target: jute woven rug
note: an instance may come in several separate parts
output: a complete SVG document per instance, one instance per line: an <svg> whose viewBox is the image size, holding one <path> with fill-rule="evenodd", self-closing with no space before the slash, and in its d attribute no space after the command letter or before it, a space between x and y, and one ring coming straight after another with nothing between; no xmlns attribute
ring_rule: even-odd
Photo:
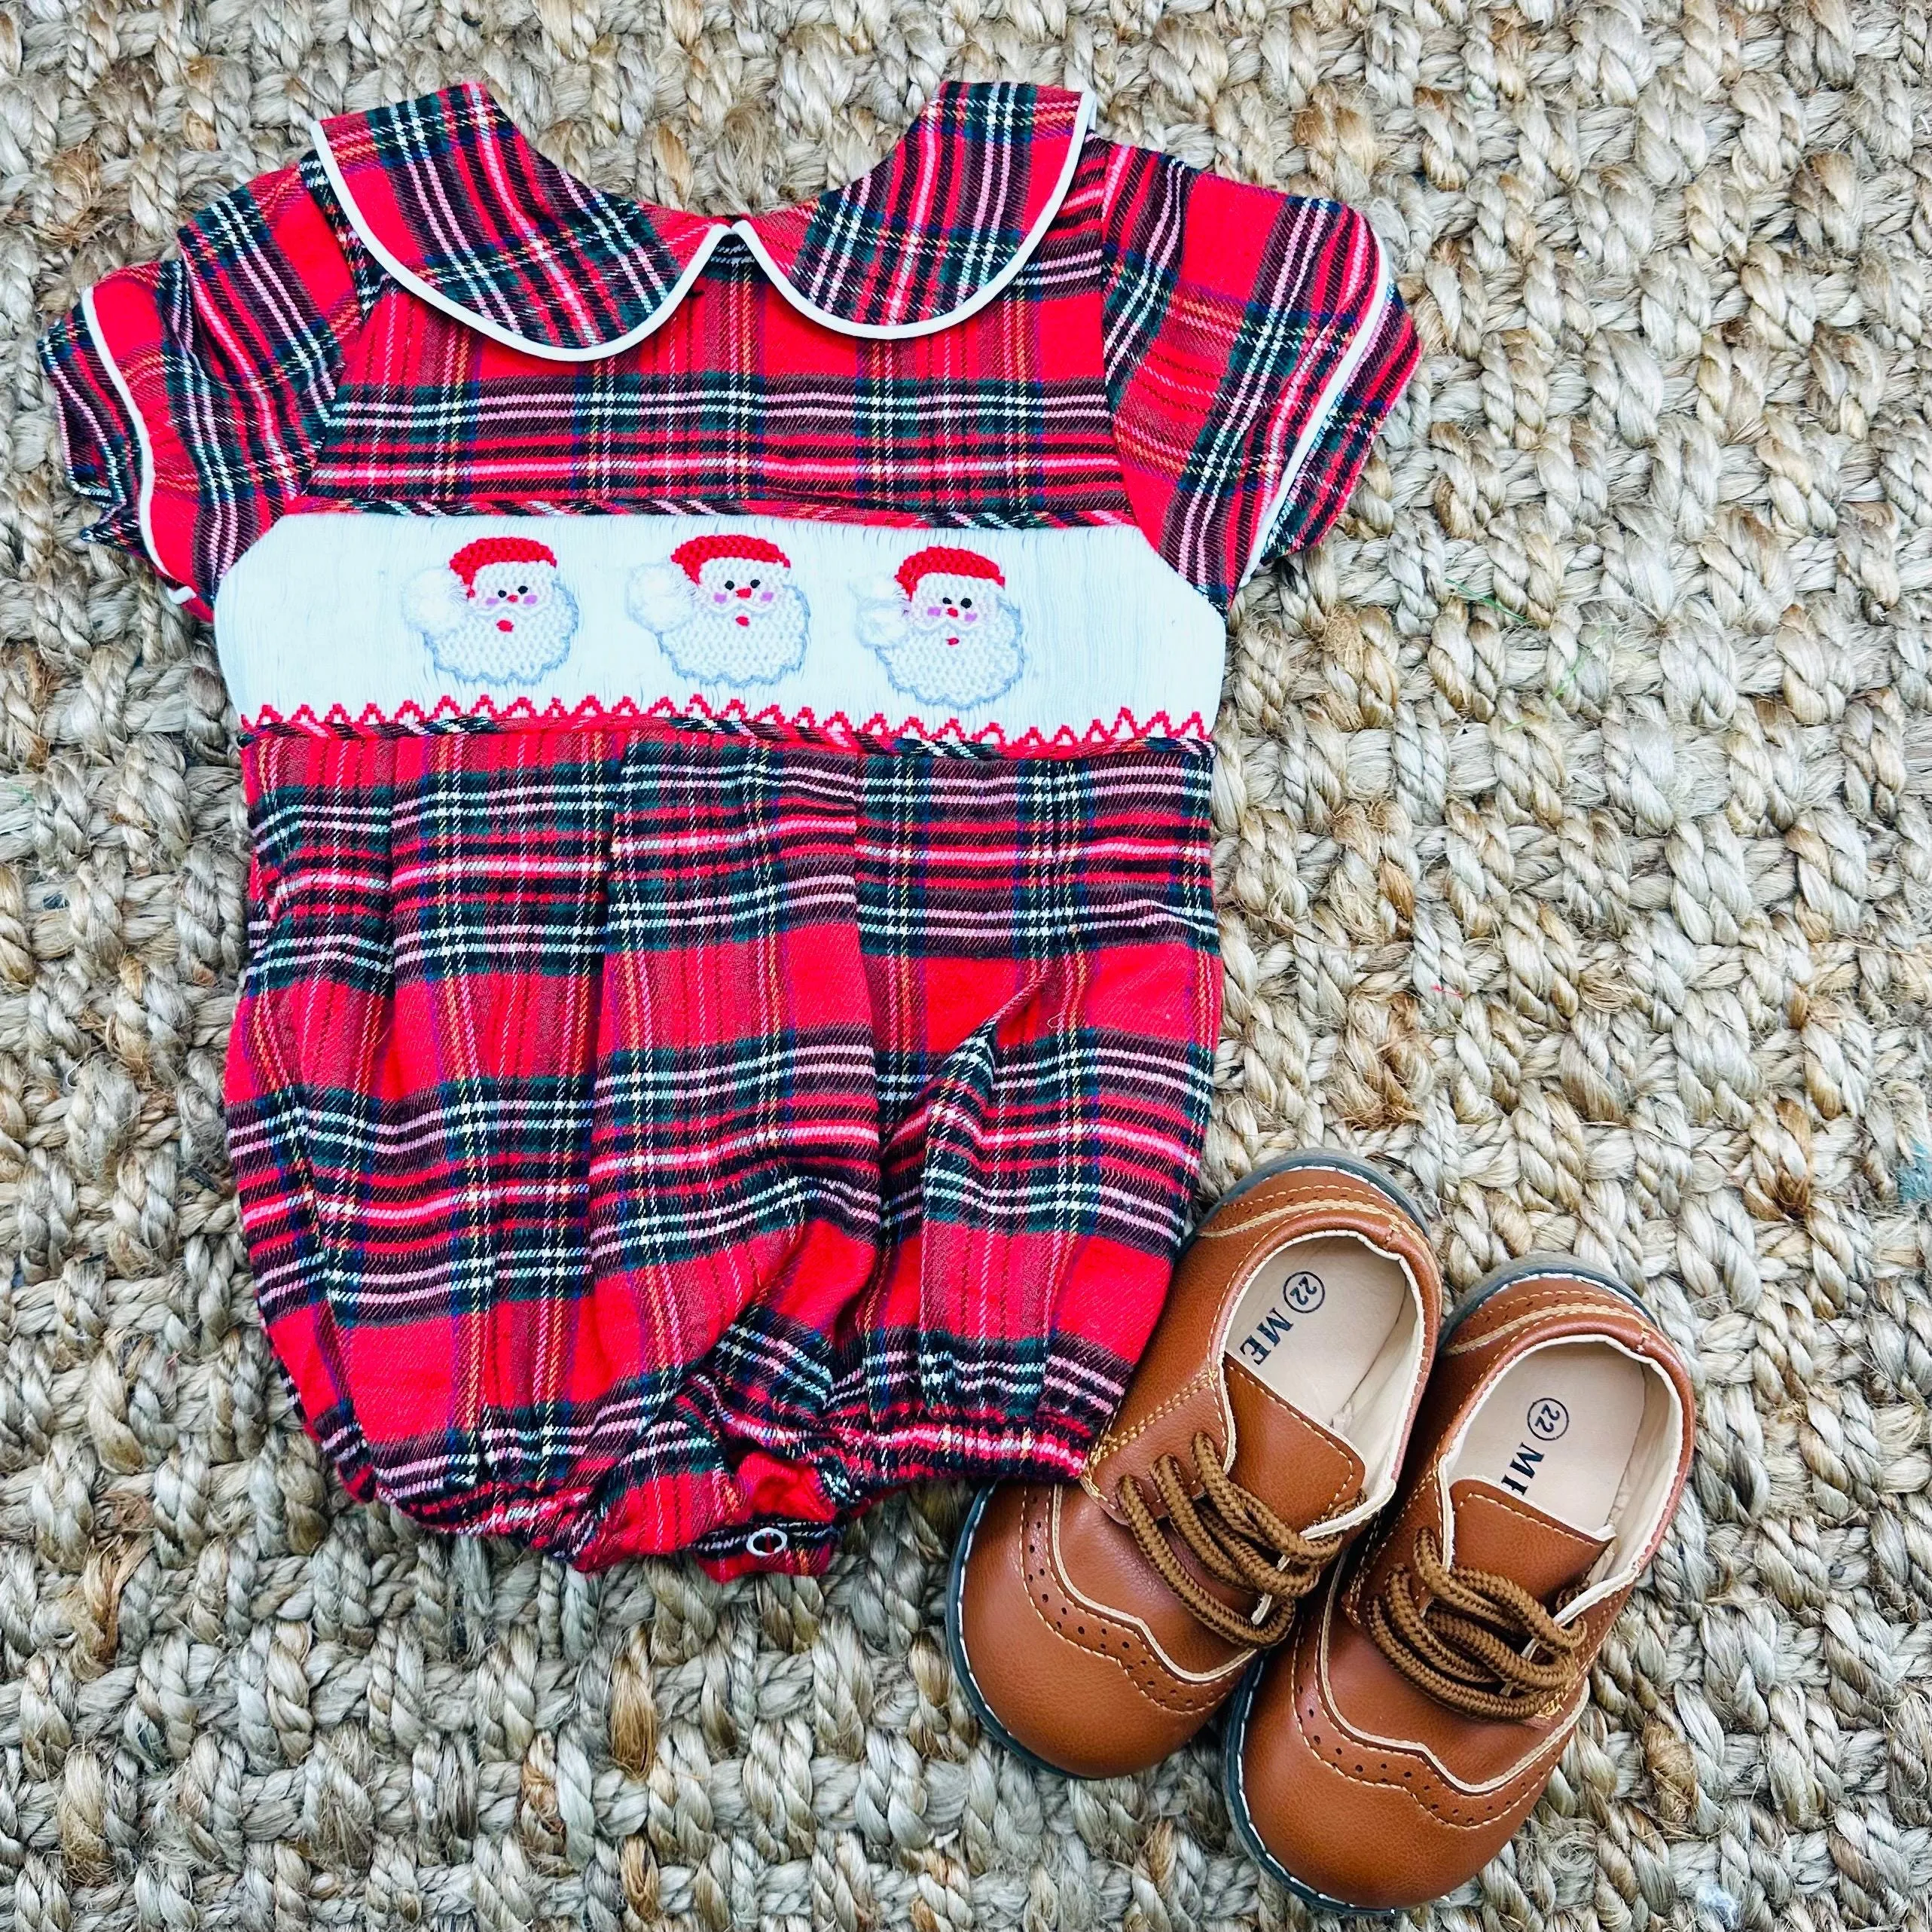
<svg viewBox="0 0 1932 1932"><path fill-rule="evenodd" d="M479 1924L1192 1928L1304 1921L1230 1845L1208 1749L1109 1786L1036 1777L976 1734L934 1634L957 1495L917 1497L862 1525L829 1579L718 1589L677 1564L640 1564L597 1580L346 1504L288 1417L252 1314L221 1149L218 1074L242 940L243 843L231 725L206 635L172 613L141 569L78 544L30 338L101 272L157 252L190 211L303 145L305 118L479 75L563 163L615 190L719 210L798 199L867 164L942 73L1079 81L1098 93L1106 127L1208 164L1363 204L1391 252L1430 351L1340 533L1245 596L1218 740L1228 1009L1209 1180L1218 1187L1268 1152L1328 1140L1393 1164L1433 1206L1453 1285L1531 1246L1575 1250L1640 1283L1699 1365L1702 1454L1677 1531L1596 1671L1595 1707L1534 1821L1439 1924L1557 1927L1925 1926L1932 1878L1932 1330L1927 996L1932 975L1932 33L1923 0L1546 0L948 2L520 0L32 0L0 12L0 319L7 343L0 602L0 1201L13 1274L0 1311L0 1919L29 1932L108 1927Z"/></svg>

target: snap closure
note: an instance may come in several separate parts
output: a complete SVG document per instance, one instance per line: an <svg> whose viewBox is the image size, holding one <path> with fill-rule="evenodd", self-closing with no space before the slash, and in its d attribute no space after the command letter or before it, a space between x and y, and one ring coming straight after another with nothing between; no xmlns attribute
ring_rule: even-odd
<svg viewBox="0 0 1932 1932"><path fill-rule="evenodd" d="M747 1538L746 1546L748 1552L759 1558L771 1558L785 1553L791 1545L788 1531L775 1526L766 1525L753 1531Z"/></svg>

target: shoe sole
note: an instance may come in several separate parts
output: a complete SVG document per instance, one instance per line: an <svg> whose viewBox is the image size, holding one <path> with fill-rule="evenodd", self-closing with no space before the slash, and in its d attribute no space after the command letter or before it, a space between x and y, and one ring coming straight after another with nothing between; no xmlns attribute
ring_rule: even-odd
<svg viewBox="0 0 1932 1932"><path fill-rule="evenodd" d="M1034 1769L1063 1776L1070 1775L1020 1744L1000 1721L978 1685L965 1646L961 1627L961 1612L965 1571L975 1535L995 1490L990 1485L976 1494L955 1545L949 1568L945 1609L945 1625L948 1655L956 1680L982 1730L993 1738L1003 1748Z"/></svg>
<svg viewBox="0 0 1932 1932"><path fill-rule="evenodd" d="M1558 1255L1533 1253L1492 1270L1458 1305L1442 1330L1440 1341L1445 1341L1476 1311L1502 1290L1521 1280L1546 1274L1579 1280L1608 1292L1625 1302L1662 1335L1662 1327L1654 1312L1636 1293L1605 1271Z"/></svg>
<svg viewBox="0 0 1932 1932"><path fill-rule="evenodd" d="M945 1601L945 1626L948 1655L957 1682L981 1726L1006 1750L1033 1768L1064 1776L1075 1775L1042 1758L1017 1741L995 1715L978 1685L966 1648L961 1627L964 1575L973 1540L997 1485L988 1485L977 1494L959 1534L950 1564ZM1195 1225L1177 1253L1177 1267L1211 1218L1261 1184L1285 1171L1327 1167L1349 1175L1377 1189L1426 1234L1427 1224L1414 1198L1391 1178L1357 1157L1327 1150L1309 1149L1279 1157L1263 1164L1217 1200Z"/></svg>
<svg viewBox="0 0 1932 1932"><path fill-rule="evenodd" d="M1224 1798L1237 1841L1259 1867L1306 1905L1335 1914L1384 1921L1396 1920L1409 1909L1365 1906L1329 1895L1296 1876L1267 1848L1254 1827L1244 1795L1242 1747L1264 1658L1248 1670L1230 1704L1223 1751Z"/></svg>
<svg viewBox="0 0 1932 1932"><path fill-rule="evenodd" d="M1243 1756L1247 1726L1265 1659L1262 1658L1247 1671L1229 1706L1223 1753L1223 1795L1237 1839L1257 1863L1297 1897L1313 1907L1335 1913L1381 1921L1391 1921L1421 1906L1390 1908L1364 1906L1327 1894L1295 1874L1266 1846L1256 1830L1245 1796ZM1438 1350L1467 1318L1501 1290L1515 1283L1543 1274L1582 1280L1613 1294L1634 1308L1662 1335L1654 1312L1628 1286L1601 1271L1558 1255L1531 1255L1494 1269L1458 1305L1439 1333Z"/></svg>

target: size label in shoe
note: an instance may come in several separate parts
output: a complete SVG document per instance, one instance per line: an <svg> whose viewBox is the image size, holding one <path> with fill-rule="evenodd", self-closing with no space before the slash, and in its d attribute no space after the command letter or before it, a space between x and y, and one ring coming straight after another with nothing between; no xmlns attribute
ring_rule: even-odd
<svg viewBox="0 0 1932 1932"><path fill-rule="evenodd" d="M1325 1430L1347 1439L1357 1394L1391 1342L1412 1300L1399 1265L1352 1235L1312 1236L1290 1244L1264 1260L1242 1294L1229 1326L1224 1354L1253 1376L1274 1396Z"/></svg>
<svg viewBox="0 0 1932 1932"><path fill-rule="evenodd" d="M1482 1479L1586 1534L1595 1534L1610 1520L1644 1420L1647 1384L1643 1366L1623 1350L1590 1338L1564 1338L1539 1347L1509 1366L1479 1409L1455 1463L1455 1475Z"/></svg>
<svg viewBox="0 0 1932 1932"><path fill-rule="evenodd" d="M1299 1318L1311 1314L1322 1306L1327 1293L1323 1279L1312 1271L1304 1269L1293 1273L1281 1285L1274 1305L1265 1311L1237 1344L1241 1355L1254 1368L1263 1367L1279 1344L1294 1330Z"/></svg>

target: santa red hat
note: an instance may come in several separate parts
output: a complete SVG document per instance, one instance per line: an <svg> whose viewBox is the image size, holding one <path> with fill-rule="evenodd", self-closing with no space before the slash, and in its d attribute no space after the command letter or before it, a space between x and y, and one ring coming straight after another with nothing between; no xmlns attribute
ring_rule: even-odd
<svg viewBox="0 0 1932 1932"><path fill-rule="evenodd" d="M928 575L937 574L986 580L1003 588L1006 581L1000 569L985 557L962 548L938 545L924 548L905 558L895 575L903 594L911 599L920 580Z"/></svg>
<svg viewBox="0 0 1932 1932"><path fill-rule="evenodd" d="M704 565L718 558L731 558L749 563L771 564L789 569L792 560L776 545L759 537L725 533L713 533L692 539L672 551L670 561L681 568L694 584L697 583Z"/></svg>
<svg viewBox="0 0 1932 1932"><path fill-rule="evenodd" d="M539 563L555 569L557 563L553 552L542 544L521 537L498 536L477 539L457 551L450 560L448 568L462 581L467 591L473 595L476 575L484 568L501 563Z"/></svg>

